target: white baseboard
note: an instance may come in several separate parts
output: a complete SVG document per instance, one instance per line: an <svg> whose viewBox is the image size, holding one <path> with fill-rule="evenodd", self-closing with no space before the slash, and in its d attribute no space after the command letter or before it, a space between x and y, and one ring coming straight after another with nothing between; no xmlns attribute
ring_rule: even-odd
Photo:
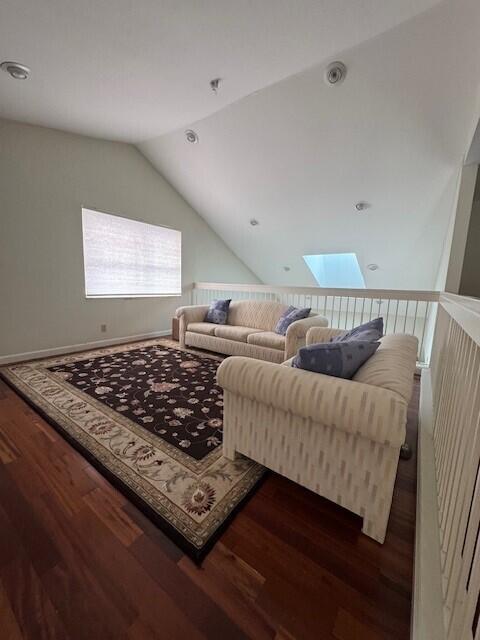
<svg viewBox="0 0 480 640"><path fill-rule="evenodd" d="M423 369L421 377L421 384L418 433L417 497L413 603L412 628L411 640L445 640L443 620L443 602L440 547L438 509L435 466L433 439L433 420L434 412L430 369Z"/></svg>
<svg viewBox="0 0 480 640"><path fill-rule="evenodd" d="M172 330L168 329L151 333L106 339L87 343L83 343L52 348L28 352L0 356L0 365L12 364L18 362L46 358L48 357L92 349L119 344L161 337L170 334Z"/></svg>

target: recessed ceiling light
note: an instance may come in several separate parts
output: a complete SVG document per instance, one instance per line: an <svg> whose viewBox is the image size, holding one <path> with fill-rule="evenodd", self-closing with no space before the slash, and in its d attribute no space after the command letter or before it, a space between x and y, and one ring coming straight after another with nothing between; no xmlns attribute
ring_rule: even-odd
<svg viewBox="0 0 480 640"><path fill-rule="evenodd" d="M355 209L360 212L370 208L371 205L368 203L364 201L360 201L355 204Z"/></svg>
<svg viewBox="0 0 480 640"><path fill-rule="evenodd" d="M337 85L343 82L347 73L347 69L344 63L339 61L336 61L331 63L326 67L325 72L325 82L330 85Z"/></svg>
<svg viewBox="0 0 480 640"><path fill-rule="evenodd" d="M259 225L259 221L253 218L251 219L250 220L250 225L253 226L257 226Z"/></svg>
<svg viewBox="0 0 480 640"><path fill-rule="evenodd" d="M375 271L379 269L379 265L374 263L371 263L367 265L367 268L372 271Z"/></svg>
<svg viewBox="0 0 480 640"><path fill-rule="evenodd" d="M23 80L28 78L31 72L30 68L26 66L16 62L10 61L5 61L0 64L0 68L4 71L8 73L12 78L19 80Z"/></svg>
<svg viewBox="0 0 480 640"><path fill-rule="evenodd" d="M190 143L192 144L196 144L200 141L199 140L198 136L195 131L189 129L185 131L186 140Z"/></svg>

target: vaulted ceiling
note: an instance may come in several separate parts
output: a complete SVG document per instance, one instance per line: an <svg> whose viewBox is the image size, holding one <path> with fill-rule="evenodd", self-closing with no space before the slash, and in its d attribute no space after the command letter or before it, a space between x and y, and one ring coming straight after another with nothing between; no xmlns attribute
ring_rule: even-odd
<svg viewBox="0 0 480 640"><path fill-rule="evenodd" d="M315 64L338 51L373 37L435 4L437 0L225 0L15 0L3 0L0 4L0 59L21 62L32 67L32 75L28 83L1 83L0 116L104 138L135 142L162 134L204 117L249 94ZM208 81L219 76L224 78L221 94L214 96L210 90Z"/></svg>
<svg viewBox="0 0 480 640"><path fill-rule="evenodd" d="M326 61L245 98L192 125L200 140L195 146L185 142L183 129L143 143L139 148L262 280L269 283L316 284L302 257L308 254L356 252L368 288L434 289L450 216L454 207L459 171L479 114L480 60L480 3L476 0L449 0L373 39L334 55L347 64L347 79L339 86L327 86L323 79ZM364 200L372 206L359 214L354 206ZM248 225L251 217L261 222L257 227ZM366 267L373 263L380 267L374 272Z"/></svg>
<svg viewBox="0 0 480 640"><path fill-rule="evenodd" d="M262 280L273 283L315 284L302 255L332 252L356 252L369 287L432 288L456 192L458 172L478 115L480 68L480 5L477 0L293 0L103 0L3 0L0 6L0 57L32 66L32 77L24 83L0 76L0 116L89 135L137 143L143 153ZM349 68L345 82L333 88L323 82L325 64L339 57ZM198 132L200 144L187 144L183 131L188 127ZM209 88L209 80L219 76L223 81L216 96ZM372 205L361 215L353 207L361 199ZM377 272L364 269L369 262L379 264ZM250 227L249 218L257 218L261 225Z"/></svg>

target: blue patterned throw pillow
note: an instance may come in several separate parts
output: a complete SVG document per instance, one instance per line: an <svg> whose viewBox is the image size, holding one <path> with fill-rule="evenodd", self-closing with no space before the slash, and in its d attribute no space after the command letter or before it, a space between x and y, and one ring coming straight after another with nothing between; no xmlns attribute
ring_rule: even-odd
<svg viewBox="0 0 480 640"><path fill-rule="evenodd" d="M293 311L297 308L291 305L284 310L278 320L276 325L275 332L279 333L278 328L286 317Z"/></svg>
<svg viewBox="0 0 480 640"><path fill-rule="evenodd" d="M204 321L206 322L218 324L226 324L227 322L229 307L231 299L227 299L225 300L213 300L210 304L209 308Z"/></svg>
<svg viewBox="0 0 480 640"><path fill-rule="evenodd" d="M279 319L275 328L275 332L281 335L285 335L289 326L295 321L307 318L311 312L311 308L306 308L300 309L293 307L289 307L282 315Z"/></svg>
<svg viewBox="0 0 480 640"><path fill-rule="evenodd" d="M380 317L375 319L354 328L345 334L337 336L331 339L331 342L343 342L353 340L372 342L378 341L383 335L384 327L383 318Z"/></svg>
<svg viewBox="0 0 480 640"><path fill-rule="evenodd" d="M380 342L374 342L355 340L331 343L319 343L300 348L292 363L292 366L298 368L341 378L350 379L356 372L375 352L379 348Z"/></svg>

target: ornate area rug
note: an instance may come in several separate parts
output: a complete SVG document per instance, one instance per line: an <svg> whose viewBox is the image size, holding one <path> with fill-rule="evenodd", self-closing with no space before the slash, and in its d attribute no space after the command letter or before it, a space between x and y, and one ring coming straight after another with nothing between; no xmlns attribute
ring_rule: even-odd
<svg viewBox="0 0 480 640"><path fill-rule="evenodd" d="M0 371L1 376L16 390L160 527L194 560L201 561L230 519L264 474L265 468L242 457L233 462L222 456L223 401L221 388L215 384L216 370L222 358L179 347L176 343L164 339L119 346L4 367Z"/></svg>

